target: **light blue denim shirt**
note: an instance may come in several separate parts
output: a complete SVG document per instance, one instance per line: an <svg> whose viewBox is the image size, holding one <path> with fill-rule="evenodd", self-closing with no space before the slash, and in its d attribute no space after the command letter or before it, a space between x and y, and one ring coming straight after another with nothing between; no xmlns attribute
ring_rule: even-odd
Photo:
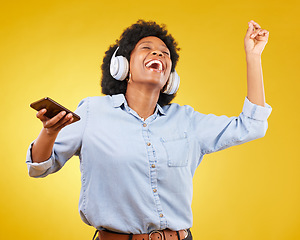
<svg viewBox="0 0 300 240"><path fill-rule="evenodd" d="M124 94L109 96L87 98L81 101L75 113L80 114L81 120L66 127L60 132L55 142L52 155L49 160L42 163L32 163L30 147L27 154L27 163L30 177L44 177L61 169L64 164L74 155L78 155L80 159L81 180L82 184L79 203L79 210L82 220L98 229L106 229L119 232L138 234L166 228L173 230L185 229L192 227L192 213L191 206L193 189L192 180L195 171L206 153L210 153L264 136L267 129L267 119L272 110L270 106L263 107L253 104L246 98L242 113L237 117L216 116L212 114L207 115L194 111L192 107L173 104L162 107L157 106L154 114L145 120L128 106Z"/></svg>

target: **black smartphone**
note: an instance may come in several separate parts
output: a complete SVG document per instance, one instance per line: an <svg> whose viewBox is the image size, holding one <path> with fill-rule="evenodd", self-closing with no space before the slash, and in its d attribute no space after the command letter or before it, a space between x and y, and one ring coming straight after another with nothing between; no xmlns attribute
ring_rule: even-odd
<svg viewBox="0 0 300 240"><path fill-rule="evenodd" d="M38 111L44 108L48 110L47 111L44 115L49 118L51 118L58 114L59 112L63 111L67 112L65 116L70 113L73 115L73 122L79 121L80 119L80 117L76 114L48 97L46 97L44 98L30 104L31 105L29 106Z"/></svg>

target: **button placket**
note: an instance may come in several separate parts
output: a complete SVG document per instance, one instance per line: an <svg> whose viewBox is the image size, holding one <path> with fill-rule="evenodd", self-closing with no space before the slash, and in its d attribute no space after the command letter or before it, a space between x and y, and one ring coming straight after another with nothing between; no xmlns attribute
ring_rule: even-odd
<svg viewBox="0 0 300 240"><path fill-rule="evenodd" d="M160 224L161 228L166 228L167 226L166 220L164 216L158 191L157 170L155 153L155 149L150 139L149 128L149 122L147 123L143 122L145 123L142 123L142 133L147 149L147 154L149 163L150 177L151 187L158 216L160 220ZM149 120L151 119L147 119L147 121Z"/></svg>

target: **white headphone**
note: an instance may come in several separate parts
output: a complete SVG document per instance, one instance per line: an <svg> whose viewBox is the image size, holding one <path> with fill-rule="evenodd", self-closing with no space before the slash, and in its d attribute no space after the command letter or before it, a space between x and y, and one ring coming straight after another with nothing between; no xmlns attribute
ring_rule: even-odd
<svg viewBox="0 0 300 240"><path fill-rule="evenodd" d="M117 47L111 59L110 68L110 73L113 78L117 80L123 81L127 76L129 71L129 64L127 59L123 56L116 56L117 50L118 52L119 47ZM179 87L180 82L180 78L176 71L176 70L173 72L171 72L169 77L165 91L162 93L165 93L170 95L176 93Z"/></svg>

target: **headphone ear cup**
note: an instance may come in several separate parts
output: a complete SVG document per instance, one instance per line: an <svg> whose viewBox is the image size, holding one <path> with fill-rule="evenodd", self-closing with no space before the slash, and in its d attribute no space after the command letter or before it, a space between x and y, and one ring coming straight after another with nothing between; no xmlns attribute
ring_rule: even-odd
<svg viewBox="0 0 300 240"><path fill-rule="evenodd" d="M177 92L178 89L180 84L180 78L176 71L176 69L173 73L172 71L167 82L167 86L164 92L162 92L170 95L171 95Z"/></svg>
<svg viewBox="0 0 300 240"><path fill-rule="evenodd" d="M115 56L117 51L118 51L119 47L115 50L115 51L111 59L110 66L110 73L111 75L114 79L122 81L123 80L127 77L129 69L129 65L128 61L125 57L121 56Z"/></svg>

